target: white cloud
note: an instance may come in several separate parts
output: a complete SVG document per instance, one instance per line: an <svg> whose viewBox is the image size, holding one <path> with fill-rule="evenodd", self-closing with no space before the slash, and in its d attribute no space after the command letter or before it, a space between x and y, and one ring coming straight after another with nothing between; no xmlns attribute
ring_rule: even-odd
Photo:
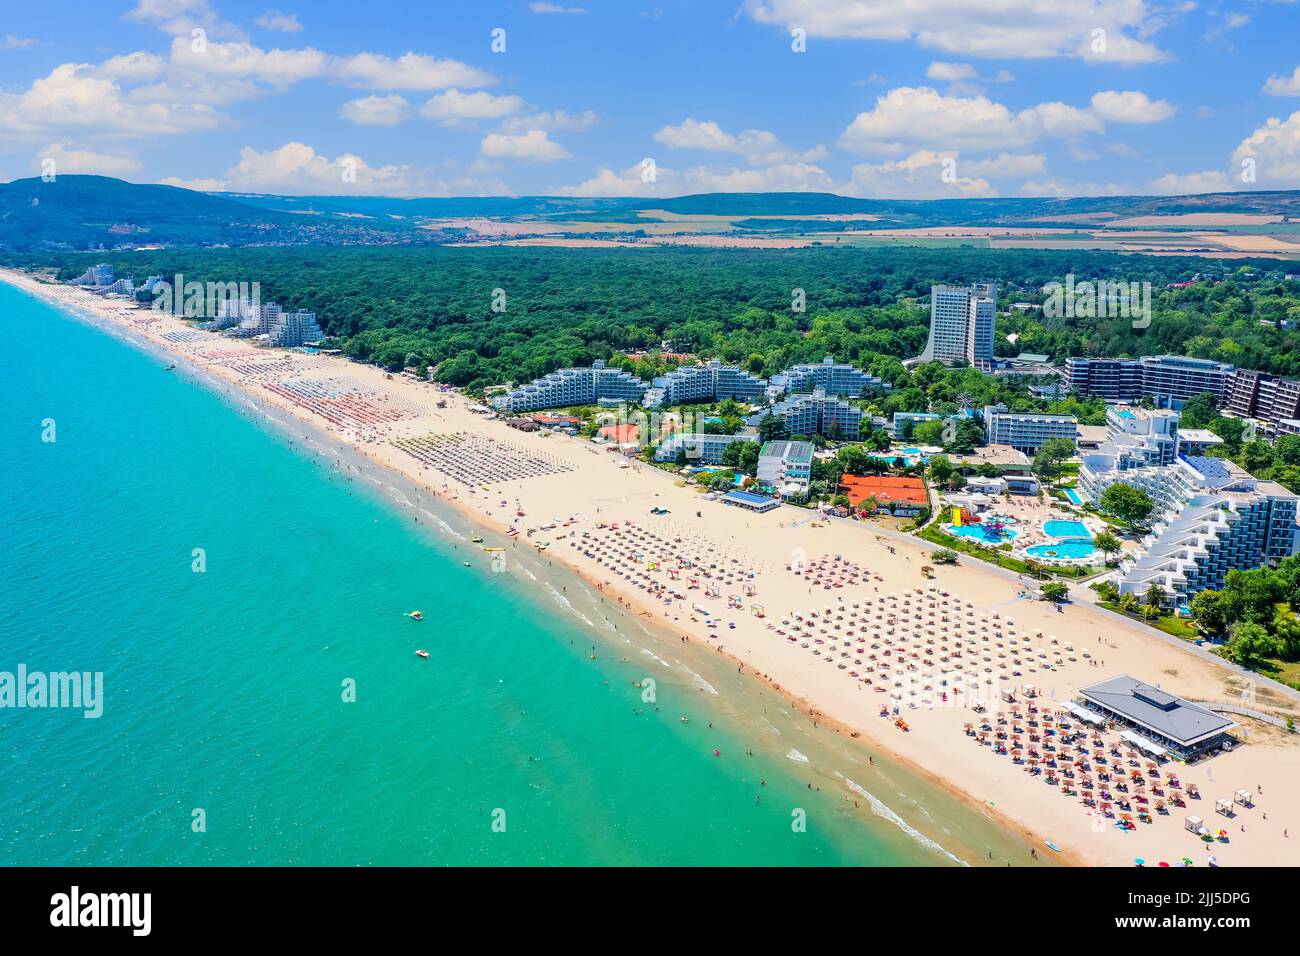
<svg viewBox="0 0 1300 956"><path fill-rule="evenodd" d="M433 96L420 108L420 115L424 118L437 121L444 125L454 125L465 121L501 119L521 109L525 102L519 97L511 95L493 95L482 91L466 93L454 88Z"/></svg>
<svg viewBox="0 0 1300 956"><path fill-rule="evenodd" d="M141 166L139 159L133 155L105 153L77 147L66 141L48 144L33 157L31 167L35 170L43 170L43 163L50 158L55 162L55 175L72 174L84 174L120 177L137 172Z"/></svg>
<svg viewBox="0 0 1300 956"><path fill-rule="evenodd" d="M491 133L484 137L480 145L480 151L483 156L495 158L511 158L537 162L551 162L567 158L571 155L562 145L549 139L549 133L544 130L531 130L518 134Z"/></svg>
<svg viewBox="0 0 1300 956"><path fill-rule="evenodd" d="M654 140L673 149L689 149L731 153L742 156L751 165L760 166L810 162L821 158L826 154L823 146L800 152L785 145L772 133L764 130L750 129L734 135L726 132L714 121L699 121L689 117L679 125L662 127L654 135Z"/></svg>
<svg viewBox="0 0 1300 956"><path fill-rule="evenodd" d="M21 37L11 34L7 34L0 43L0 49L8 50L25 48L36 44L38 42L33 38Z"/></svg>
<svg viewBox="0 0 1300 956"><path fill-rule="evenodd" d="M0 93L0 130L13 135L40 134L52 131L109 132L116 136L133 137L181 133L213 127L218 116L205 104L172 100L136 102L125 97L116 79L101 74L91 65L67 63L57 67L48 75L33 82L30 88L20 93Z"/></svg>
<svg viewBox="0 0 1300 956"><path fill-rule="evenodd" d="M372 165L356 154L347 153L331 158L300 142L290 142L276 149L261 151L247 145L241 150L239 162L221 177L186 180L174 177L162 180L165 184L208 191L261 192L288 195L354 195L433 196L507 195L512 193L510 187L498 178L481 178L471 173L486 171L470 169L470 176L454 161L428 167L405 165Z"/></svg>
<svg viewBox="0 0 1300 956"><path fill-rule="evenodd" d="M412 111L409 102L399 94L391 94L386 96L374 95L345 102L340 109L339 114L342 118L360 125L383 126L394 126L410 116Z"/></svg>
<svg viewBox="0 0 1300 956"><path fill-rule="evenodd" d="M1234 187L1226 174L1218 170L1205 171L1181 174L1167 174L1148 183L1148 190L1154 193L1168 195L1182 195L1215 192L1231 191Z"/></svg>
<svg viewBox="0 0 1300 956"><path fill-rule="evenodd" d="M744 0L743 9L756 22L804 29L810 37L916 42L922 48L975 57L1037 59L1055 57L1073 57L1101 63L1148 63L1168 58L1146 38L1162 25L1146 0L999 0L995 7L966 0L909 0L905 3L890 3L877 0Z"/></svg>
<svg viewBox="0 0 1300 956"><path fill-rule="evenodd" d="M531 129L542 129L554 132L582 132L599 124L599 116L593 110L586 110L580 113L571 114L561 110L557 110L510 117L502 123L501 130L505 132L519 132Z"/></svg>
<svg viewBox="0 0 1300 956"><path fill-rule="evenodd" d="M228 171L222 182L226 190L300 195L353 195L404 194L411 188L412 168L400 165L371 166L359 156L349 153L330 159L309 146L298 142L290 142L277 149L260 152L249 146L242 148L238 165Z"/></svg>
<svg viewBox="0 0 1300 956"><path fill-rule="evenodd" d="M853 167L850 181L838 190L848 195L870 198L897 198L920 199L985 197L996 194L986 179L964 175L956 153L920 150L901 160L892 160L879 164L858 164Z"/></svg>
<svg viewBox="0 0 1300 956"><path fill-rule="evenodd" d="M166 65L164 58L156 54L139 51L128 54L115 56L99 65L98 72L102 75L129 82L139 82L155 78L162 73Z"/></svg>
<svg viewBox="0 0 1300 956"><path fill-rule="evenodd" d="M494 84L496 79L486 72L455 60L439 59L423 54L409 52L395 58L373 53L364 53L334 58L331 66L334 77L357 86L382 90L432 90L456 87L479 87Z"/></svg>
<svg viewBox="0 0 1300 956"><path fill-rule="evenodd" d="M601 167L593 177L575 186L561 187L555 190L555 194L588 197L657 196L675 195L671 186L676 180L676 173L661 166L656 168L654 181L647 181L643 176L643 170L639 164L618 172L609 167Z"/></svg>
<svg viewBox="0 0 1300 956"><path fill-rule="evenodd" d="M929 87L899 87L879 96L873 109L859 114L840 136L839 146L854 152L903 153L910 147L925 147L949 150L987 150L1028 145L1044 135L1067 138L1086 132L1101 132L1102 123L1089 112L1057 102L1046 103L1017 112L984 96L946 96Z"/></svg>
<svg viewBox="0 0 1300 956"><path fill-rule="evenodd" d="M1263 89L1264 93L1274 96L1300 96L1300 66L1298 66L1290 76L1270 76Z"/></svg>
<svg viewBox="0 0 1300 956"><path fill-rule="evenodd" d="M536 14L584 14L588 11L583 7L570 6L567 7L562 5L550 2L533 2L529 4L529 9Z"/></svg>
<svg viewBox="0 0 1300 956"><path fill-rule="evenodd" d="M301 31L303 28L295 13L286 13L273 9L268 9L255 20L256 25L265 30L293 33Z"/></svg>
<svg viewBox="0 0 1300 956"><path fill-rule="evenodd" d="M1143 93L1136 91L1106 91L1095 94L1091 99L1091 110L1104 121L1123 123L1148 123L1159 122L1172 116L1176 111L1176 107L1164 100L1152 100Z"/></svg>
<svg viewBox="0 0 1300 956"><path fill-rule="evenodd" d="M194 29L201 29L214 36L227 36L242 38L243 33L232 24L220 20L206 0L138 0L136 6L125 15L125 19L151 24L171 35L190 37Z"/></svg>
<svg viewBox="0 0 1300 956"><path fill-rule="evenodd" d="M330 65L330 55L313 48L264 50L244 41L220 42L209 41L200 51L186 37L177 37L171 45L171 61L174 66L193 73L258 82L281 88L309 79L325 76Z"/></svg>
<svg viewBox="0 0 1300 956"><path fill-rule="evenodd" d="M1053 197L1060 198L1128 195L1134 194L1138 191L1122 184L1089 182L1067 182L1054 179L1037 181L1026 181L1019 190L1021 195L1029 197Z"/></svg>
<svg viewBox="0 0 1300 956"><path fill-rule="evenodd" d="M1262 188L1300 188L1300 111L1296 111L1285 120L1270 117L1263 126L1257 128L1239 144L1233 155L1234 169L1241 170L1245 160L1253 160L1258 185Z"/></svg>
<svg viewBox="0 0 1300 956"><path fill-rule="evenodd" d="M977 160L962 160L959 164L960 172L971 177L1014 178L1043 174L1046 170L1046 157L1042 154L1014 154L1003 152L996 156Z"/></svg>
<svg viewBox="0 0 1300 956"><path fill-rule="evenodd" d="M191 190L205 192L217 192L226 191L227 183L223 180L212 178L203 178L185 179L173 176L160 179L158 183Z"/></svg>
<svg viewBox="0 0 1300 956"><path fill-rule="evenodd" d="M968 64L955 63L940 61L931 62L926 71L926 77L941 82L954 82L973 79L978 75L974 67Z"/></svg>

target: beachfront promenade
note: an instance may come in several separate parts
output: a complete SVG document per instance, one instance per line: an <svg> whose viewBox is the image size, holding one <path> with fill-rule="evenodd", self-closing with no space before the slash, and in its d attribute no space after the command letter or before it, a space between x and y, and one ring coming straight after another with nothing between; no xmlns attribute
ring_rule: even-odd
<svg viewBox="0 0 1300 956"><path fill-rule="evenodd" d="M909 534L784 506L762 515L707 500L666 473L571 437L517 431L474 412L465 397L338 358L285 352L270 370L249 355L225 361L223 352L248 347L213 335L164 337L190 327L177 319L136 312L81 292L27 282L27 288L62 305L96 310L99 317L235 386L254 399L325 429L330 435L464 511L484 528L485 547L506 548L474 561L488 574L498 556L517 548L537 548L670 636L725 655L781 693L819 725L858 736L865 747L883 749L959 793L1040 849L1048 839L1077 861L1126 866L1134 858L1204 861L1207 850L1182 825L1182 813L1152 814L1128 829L1091 806L995 750L996 721L984 747L967 735L966 724L977 723L969 688L1033 683L1039 720L1058 722L1080 687L1124 673L1192 699L1241 704L1240 672L1212 655L1082 601L1058 612L1047 602L1020 599L1026 578L969 557L927 575L920 570L936 547ZM1215 800L1243 788L1262 788L1255 805L1222 822L1228 839L1212 849L1220 865L1300 864L1300 750L1293 735L1260 725L1245 747L1182 770L1179 788L1196 785L1214 814ZM684 576L683 557L716 575L664 594L670 568ZM825 562L857 569L836 583L818 582L803 571ZM829 634L844 633L852 619L853 634L831 651ZM322 384L335 378L356 382L340 394ZM937 625L962 626L945 636L927 626L932 611ZM586 555L600 542L606 563ZM984 709L995 721L999 694ZM812 636L793 628L816 620Z"/></svg>

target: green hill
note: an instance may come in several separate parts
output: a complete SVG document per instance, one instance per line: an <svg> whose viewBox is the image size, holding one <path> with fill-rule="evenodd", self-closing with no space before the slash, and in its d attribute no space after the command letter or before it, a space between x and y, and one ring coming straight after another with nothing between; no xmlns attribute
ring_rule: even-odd
<svg viewBox="0 0 1300 956"><path fill-rule="evenodd" d="M426 239L402 224L370 221L332 213L315 217L264 209L226 198L165 185L133 184L109 177L64 175L49 183L35 177L0 185L0 250L87 249L150 245L214 245L385 244Z"/></svg>

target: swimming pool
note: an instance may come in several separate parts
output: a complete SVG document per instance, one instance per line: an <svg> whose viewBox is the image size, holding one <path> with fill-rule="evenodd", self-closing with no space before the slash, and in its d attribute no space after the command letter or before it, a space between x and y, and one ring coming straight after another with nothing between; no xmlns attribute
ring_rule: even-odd
<svg viewBox="0 0 1300 956"><path fill-rule="evenodd" d="M1051 544L1042 544L1027 548L1025 553L1031 557L1042 558L1073 559L1073 560L1090 559L1094 554L1096 549L1090 539L1080 539L1076 538L1059 541Z"/></svg>
<svg viewBox="0 0 1300 956"><path fill-rule="evenodd" d="M1075 505L1082 506L1085 502L1074 488L1064 488L1064 493L1068 499Z"/></svg>
<svg viewBox="0 0 1300 956"><path fill-rule="evenodd" d="M1016 538L1017 532L1013 529L1004 527L999 538L990 537L986 535L986 526L979 524L957 526L948 525L945 530L952 535L971 539L983 543L998 543Z"/></svg>
<svg viewBox="0 0 1300 956"><path fill-rule="evenodd" d="M1062 538L1076 538L1091 539L1091 533L1085 524L1081 521L1049 520L1043 526L1044 532L1051 537Z"/></svg>

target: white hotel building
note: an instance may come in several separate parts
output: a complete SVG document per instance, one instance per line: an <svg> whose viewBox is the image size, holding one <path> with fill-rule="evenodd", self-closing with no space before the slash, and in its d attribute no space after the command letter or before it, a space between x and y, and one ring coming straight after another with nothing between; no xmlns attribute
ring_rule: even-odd
<svg viewBox="0 0 1300 956"><path fill-rule="evenodd" d="M988 445L1007 445L1026 454L1034 454L1043 443L1052 438L1064 438L1076 446L1078 433L1077 419L1073 416L1025 413L1012 413L1003 405L985 406L983 413Z"/></svg>
<svg viewBox="0 0 1300 956"><path fill-rule="evenodd" d="M938 361L947 364L965 363L977 367L992 366L997 299L997 284L985 283L964 287L932 285L930 335L919 361Z"/></svg>

